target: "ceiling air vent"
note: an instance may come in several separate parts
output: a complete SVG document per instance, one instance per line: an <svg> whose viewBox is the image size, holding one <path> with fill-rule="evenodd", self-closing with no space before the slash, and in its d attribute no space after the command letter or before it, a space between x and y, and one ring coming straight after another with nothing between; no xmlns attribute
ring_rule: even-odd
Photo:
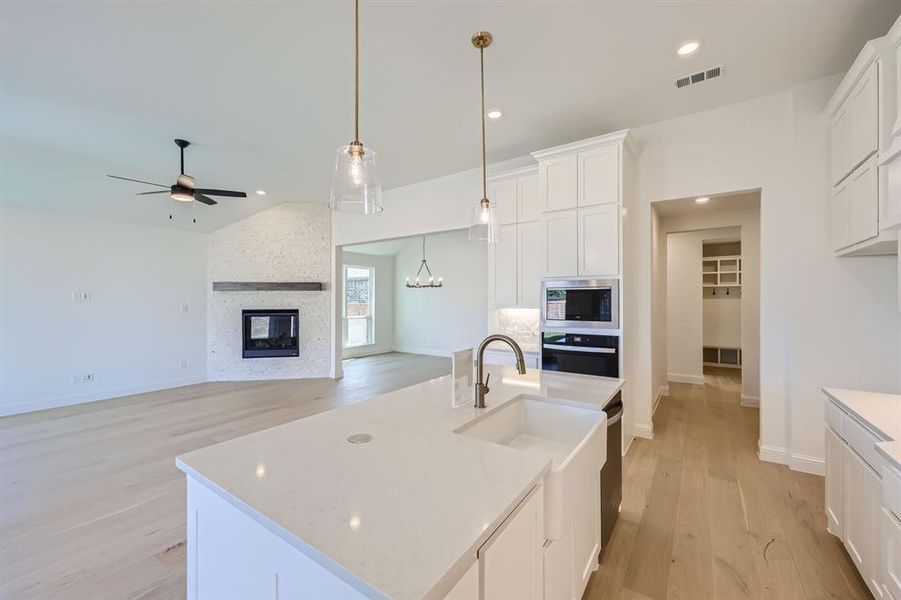
<svg viewBox="0 0 901 600"><path fill-rule="evenodd" d="M724 73L724 66L718 66L707 69L678 78L674 81L677 88L683 88L692 85L704 82L704 81L722 76Z"/></svg>

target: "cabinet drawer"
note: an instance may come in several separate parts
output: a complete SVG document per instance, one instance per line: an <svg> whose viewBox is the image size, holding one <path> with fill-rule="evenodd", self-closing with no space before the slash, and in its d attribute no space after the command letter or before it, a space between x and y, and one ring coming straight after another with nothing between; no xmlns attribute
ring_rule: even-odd
<svg viewBox="0 0 901 600"><path fill-rule="evenodd" d="M842 428L841 424L844 413L833 401L827 399L825 410L826 422L840 437L842 434Z"/></svg>
<svg viewBox="0 0 901 600"><path fill-rule="evenodd" d="M844 413L841 428L842 437L857 454L877 473L881 472L881 468L882 462L875 448L875 444L881 440L852 417Z"/></svg>
<svg viewBox="0 0 901 600"><path fill-rule="evenodd" d="M882 470L883 480L883 504L889 510L901 521L901 475L891 466L885 465Z"/></svg>

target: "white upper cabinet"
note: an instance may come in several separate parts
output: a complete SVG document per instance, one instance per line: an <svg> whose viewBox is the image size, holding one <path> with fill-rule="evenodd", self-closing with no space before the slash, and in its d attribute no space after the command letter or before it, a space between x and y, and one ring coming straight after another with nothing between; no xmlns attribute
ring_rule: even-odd
<svg viewBox="0 0 901 600"><path fill-rule="evenodd" d="M853 244L861 242L877 236L879 232L878 221L878 183L877 176L878 172L876 157L873 156L852 173L848 180L849 198L849 214L850 242Z"/></svg>
<svg viewBox="0 0 901 600"><path fill-rule="evenodd" d="M852 169L865 160L878 149L878 64L874 61L866 70L853 90L847 102L848 120L849 152L850 157L848 166Z"/></svg>
<svg viewBox="0 0 901 600"><path fill-rule="evenodd" d="M831 130L831 144L832 184L836 185L850 172L849 121L847 109L843 107L839 111L832 119Z"/></svg>
<svg viewBox="0 0 901 600"><path fill-rule="evenodd" d="M619 180L620 176L619 161L619 145L611 145L578 154L578 203L579 207L601 204L610 204L619 202Z"/></svg>
<svg viewBox="0 0 901 600"><path fill-rule="evenodd" d="M573 154L553 158L539 163L540 194L542 210L549 211L567 209L576 207L578 203L578 156Z"/></svg>
<svg viewBox="0 0 901 600"><path fill-rule="evenodd" d="M578 274L578 245L577 234L578 224L577 209L551 212L543 214L542 225L542 235L544 242L544 251L543 270L545 276L574 276Z"/></svg>
<svg viewBox="0 0 901 600"><path fill-rule="evenodd" d="M898 255L898 234L894 228L901 228L901 137L895 139L894 126L897 122L899 85L897 58L901 53L901 19L898 19L886 36L867 42L835 91L826 108L826 113L831 121L831 173L831 246L838 256Z"/></svg>
<svg viewBox="0 0 901 600"><path fill-rule="evenodd" d="M843 182L838 186L833 189L833 195L831 203L831 245L833 250L838 251L849 246L851 242L849 218L850 212L850 204L849 191L847 182Z"/></svg>
<svg viewBox="0 0 901 600"><path fill-rule="evenodd" d="M535 221L539 219L541 212L539 186L539 176L535 173L521 176L517 178L518 191L517 195L518 201L518 222Z"/></svg>
<svg viewBox="0 0 901 600"><path fill-rule="evenodd" d="M619 273L619 204L596 206L578 210L578 273L583 276L606 275L615 275Z"/></svg>
<svg viewBox="0 0 901 600"><path fill-rule="evenodd" d="M621 233L621 216L624 196L623 181L624 163L631 157L627 130L532 153L539 164L539 192L543 226L544 276L614 276L620 274Z"/></svg>
<svg viewBox="0 0 901 600"><path fill-rule="evenodd" d="M517 197L518 187L516 178L509 178L507 179L501 179L491 182L489 192L489 199L494 207L496 219L498 224L509 224L517 222L517 210L518 202Z"/></svg>
<svg viewBox="0 0 901 600"><path fill-rule="evenodd" d="M491 305L499 307L516 307L518 289L517 274L517 224L508 224L499 226L499 240L490 246L489 259L489 287L491 298Z"/></svg>
<svg viewBox="0 0 901 600"><path fill-rule="evenodd" d="M540 284L542 272L543 238L541 221L532 221L517 225L518 243L517 259L518 257L517 306L523 308L539 308Z"/></svg>

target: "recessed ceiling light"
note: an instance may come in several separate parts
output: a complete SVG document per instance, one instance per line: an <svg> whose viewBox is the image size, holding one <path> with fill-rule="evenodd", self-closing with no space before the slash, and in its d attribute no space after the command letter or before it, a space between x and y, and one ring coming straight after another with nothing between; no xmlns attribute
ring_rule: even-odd
<svg viewBox="0 0 901 600"><path fill-rule="evenodd" d="M488 112L487 115L488 118L494 120L501 118L503 115L502 111L497 109L493 109Z"/></svg>
<svg viewBox="0 0 901 600"><path fill-rule="evenodd" d="M260 196L266 195L266 191L264 190L256 190L256 192L255 193Z"/></svg>
<svg viewBox="0 0 901 600"><path fill-rule="evenodd" d="M709 202L710 198L708 197L699 197L695 199L695 202L699 204L705 204Z"/></svg>
<svg viewBox="0 0 901 600"><path fill-rule="evenodd" d="M689 41L680 46L677 51L678 55L683 56L687 56L692 54L697 51L700 45L699 41Z"/></svg>

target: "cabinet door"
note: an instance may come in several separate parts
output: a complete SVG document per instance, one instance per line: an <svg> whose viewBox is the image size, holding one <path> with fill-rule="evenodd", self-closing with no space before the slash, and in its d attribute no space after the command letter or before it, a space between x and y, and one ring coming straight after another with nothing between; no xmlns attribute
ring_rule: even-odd
<svg viewBox="0 0 901 600"><path fill-rule="evenodd" d="M850 158L848 167L852 169L877 150L878 142L878 97L877 64L875 61L867 70L854 89L846 102L848 109L849 150Z"/></svg>
<svg viewBox="0 0 901 600"><path fill-rule="evenodd" d="M543 517L543 491L539 488L518 510L479 550L480 565L482 572L482 590L484 600L541 600L543 596L543 570L542 551L544 540L542 523Z"/></svg>
<svg viewBox="0 0 901 600"><path fill-rule="evenodd" d="M542 225L540 221L517 224L518 234L518 299L517 306L524 308L538 308L539 303L543 248Z"/></svg>
<svg viewBox="0 0 901 600"><path fill-rule="evenodd" d="M544 257L543 264L545 276L572 276L578 274L578 253L577 232L578 228L577 209L545 213L542 220Z"/></svg>
<svg viewBox="0 0 901 600"><path fill-rule="evenodd" d="M520 222L539 220L541 211L539 183L539 178L538 173L519 177L517 182L518 186L518 215L517 220Z"/></svg>
<svg viewBox="0 0 901 600"><path fill-rule="evenodd" d="M572 525L573 535L573 550L574 560L573 567L574 589L577 599L582 596L586 588L591 575L597 567L600 548L600 519L601 515L600 498L600 487L599 479L589 486L589 490L575 514Z"/></svg>
<svg viewBox="0 0 901 600"><path fill-rule="evenodd" d="M578 205L581 206L615 203L619 201L619 147L614 145L580 153L579 154L578 170L579 174Z"/></svg>
<svg viewBox="0 0 901 600"><path fill-rule="evenodd" d="M611 275L619 273L619 204L592 207L578 210L578 271L580 276L597 275Z"/></svg>
<svg viewBox="0 0 901 600"><path fill-rule="evenodd" d="M850 447L844 446L843 451L843 541L848 553L865 582L871 587L877 571L875 562L878 555L876 528L878 513L874 508L881 494L881 479Z"/></svg>
<svg viewBox="0 0 901 600"><path fill-rule="evenodd" d="M844 182L837 187L833 189L833 196L831 204L831 234L832 249L837 251L850 245L851 241L849 217L850 219L850 202L848 182Z"/></svg>
<svg viewBox="0 0 901 600"><path fill-rule="evenodd" d="M496 243L491 245L489 264L489 288L491 295L491 304L500 307L515 307L517 299L517 225L512 224L498 226L499 239Z"/></svg>
<svg viewBox="0 0 901 600"><path fill-rule="evenodd" d="M878 200L877 157L873 156L850 175L848 180L850 241L853 244L869 239L878 235Z"/></svg>
<svg viewBox="0 0 901 600"><path fill-rule="evenodd" d="M843 513L842 504L842 467L843 443L841 439L830 427L826 425L825 432L826 472L825 489L825 504L827 519L827 531L842 540L842 517Z"/></svg>
<svg viewBox="0 0 901 600"><path fill-rule="evenodd" d="M881 529L884 536L883 544L882 573L881 581L886 598L890 600L901 600L901 523L890 510L882 508L882 524Z"/></svg>
<svg viewBox="0 0 901 600"><path fill-rule="evenodd" d="M563 537L550 543L544 553L544 600L574 600L573 587L574 579L573 574L572 529L568 528L567 532Z"/></svg>
<svg viewBox="0 0 901 600"><path fill-rule="evenodd" d="M495 213L498 224L509 224L517 222L517 178L511 177L506 179L502 179L491 182L489 189L489 199L495 208Z"/></svg>
<svg viewBox="0 0 901 600"><path fill-rule="evenodd" d="M540 194L542 211L548 211L572 208L577 206L578 189L577 168L577 154L542 161L539 166Z"/></svg>
<svg viewBox="0 0 901 600"><path fill-rule="evenodd" d="M849 120L847 108L847 104L844 104L833 118L831 126L831 153L832 165L831 172L833 185L837 184L849 173L850 169L849 128Z"/></svg>

